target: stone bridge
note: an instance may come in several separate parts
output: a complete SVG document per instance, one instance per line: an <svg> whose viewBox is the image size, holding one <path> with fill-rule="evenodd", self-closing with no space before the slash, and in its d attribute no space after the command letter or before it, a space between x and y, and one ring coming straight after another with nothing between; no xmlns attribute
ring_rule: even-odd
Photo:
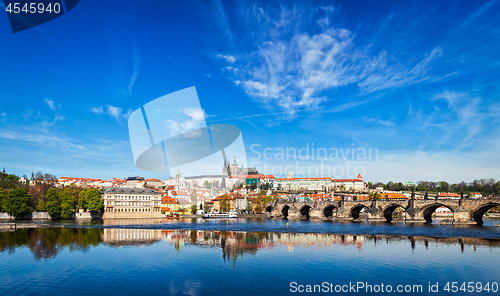
<svg viewBox="0 0 500 296"><path fill-rule="evenodd" d="M372 222L392 222L393 212L398 208L403 208L406 223L428 223L432 222L432 215L438 207L445 206L453 212L453 224L483 224L482 217L489 209L500 205L500 198L492 199L465 199L463 198L454 200L446 199L429 199L419 200L413 199L391 200L359 201L344 201L302 202L278 202L266 204L265 211L275 218L301 219L348 220L354 220L359 218L361 210L366 209L367 217L367 221Z"/></svg>

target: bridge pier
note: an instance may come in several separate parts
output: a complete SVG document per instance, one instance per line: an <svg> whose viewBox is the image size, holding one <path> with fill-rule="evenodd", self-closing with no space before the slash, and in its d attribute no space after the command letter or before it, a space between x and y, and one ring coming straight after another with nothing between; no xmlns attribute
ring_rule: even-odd
<svg viewBox="0 0 500 296"><path fill-rule="evenodd" d="M315 206L314 209L313 207L309 213L309 218L312 219L323 219L323 211L319 208Z"/></svg>
<svg viewBox="0 0 500 296"><path fill-rule="evenodd" d="M429 222L425 219L424 214L421 208L420 208L415 205L416 201L414 197L414 194L412 192L412 198L409 200L408 205L405 212L405 223L425 223Z"/></svg>
<svg viewBox="0 0 500 296"><path fill-rule="evenodd" d="M419 210L421 209L415 208L409 208L406 210L405 217L405 223L427 223L427 221L423 216L423 212Z"/></svg>
<svg viewBox="0 0 500 296"><path fill-rule="evenodd" d="M288 219L301 219L302 217L302 216L299 209L297 208L295 203L294 202L293 206L288 209Z"/></svg>
<svg viewBox="0 0 500 296"><path fill-rule="evenodd" d="M383 216L383 212L382 211L378 211L378 212L373 211L373 213L370 212L371 208L368 212L367 217L367 222L387 222L387 219Z"/></svg>
<svg viewBox="0 0 500 296"><path fill-rule="evenodd" d="M473 220L472 214L471 212L461 205L454 211L453 216L453 224L456 225L468 225L477 224L477 222Z"/></svg>
<svg viewBox="0 0 500 296"><path fill-rule="evenodd" d="M271 212L271 216L275 218L284 218L283 215L280 210L276 205L275 208L274 206Z"/></svg>
<svg viewBox="0 0 500 296"><path fill-rule="evenodd" d="M354 219L352 216L351 209L344 204L342 204L337 210L336 220L343 221L353 221Z"/></svg>
<svg viewBox="0 0 500 296"><path fill-rule="evenodd" d="M387 220L384 215L382 208L381 209L378 205L377 207L377 202L378 201L374 200L371 205L366 212L367 212L367 221L370 222L386 222Z"/></svg>

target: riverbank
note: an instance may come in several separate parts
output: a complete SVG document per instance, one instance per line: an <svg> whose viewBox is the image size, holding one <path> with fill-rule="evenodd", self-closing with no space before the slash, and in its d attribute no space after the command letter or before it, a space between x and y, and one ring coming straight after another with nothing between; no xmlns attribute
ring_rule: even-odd
<svg viewBox="0 0 500 296"><path fill-rule="evenodd" d="M14 231L18 229L24 229L39 228L43 228L58 227L60 228L65 226L59 225L42 224L30 223L0 223L0 231Z"/></svg>

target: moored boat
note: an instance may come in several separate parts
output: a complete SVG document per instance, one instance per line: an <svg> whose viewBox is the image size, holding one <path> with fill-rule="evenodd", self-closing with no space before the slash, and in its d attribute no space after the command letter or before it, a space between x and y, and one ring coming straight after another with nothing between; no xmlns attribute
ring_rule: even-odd
<svg viewBox="0 0 500 296"><path fill-rule="evenodd" d="M237 216L236 214L232 214L226 213L227 214L221 213L205 213L207 214L203 214L202 217L203 218L237 218Z"/></svg>

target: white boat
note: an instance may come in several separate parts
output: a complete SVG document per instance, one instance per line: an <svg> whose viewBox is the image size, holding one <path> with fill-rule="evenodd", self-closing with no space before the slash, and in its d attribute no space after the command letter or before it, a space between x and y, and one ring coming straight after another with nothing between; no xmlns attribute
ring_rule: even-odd
<svg viewBox="0 0 500 296"><path fill-rule="evenodd" d="M208 214L203 214L202 217L203 218L237 218L237 216L236 214L232 214L228 213L227 214L219 213L206 213Z"/></svg>

